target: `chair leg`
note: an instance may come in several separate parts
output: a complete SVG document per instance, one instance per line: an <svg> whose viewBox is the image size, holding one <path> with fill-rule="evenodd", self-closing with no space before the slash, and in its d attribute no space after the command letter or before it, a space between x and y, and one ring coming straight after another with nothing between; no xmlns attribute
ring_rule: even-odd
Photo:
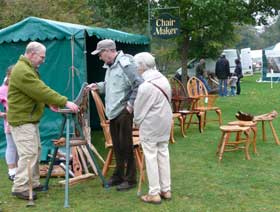
<svg viewBox="0 0 280 212"><path fill-rule="evenodd" d="M223 156L223 154L225 150L225 146L228 141L230 136L230 132L223 132L222 138L222 142L219 155L219 161L221 161Z"/></svg>
<svg viewBox="0 0 280 212"><path fill-rule="evenodd" d="M207 112L206 110L204 113L203 125L203 129L206 125L207 113Z"/></svg>
<svg viewBox="0 0 280 212"><path fill-rule="evenodd" d="M193 114L190 114L190 117L186 128L188 129L189 128L192 121Z"/></svg>
<svg viewBox="0 0 280 212"><path fill-rule="evenodd" d="M106 176L110 165L112 161L113 154L113 150L111 147L106 158L102 171L103 176Z"/></svg>
<svg viewBox="0 0 280 212"><path fill-rule="evenodd" d="M140 147L138 146L134 148L134 152L137 166L138 166L139 171L140 170L142 166L141 161L141 156Z"/></svg>
<svg viewBox="0 0 280 212"><path fill-rule="evenodd" d="M203 121L204 120L205 112L200 112L197 114L198 120L199 130L201 134L204 130Z"/></svg>
<svg viewBox="0 0 280 212"><path fill-rule="evenodd" d="M256 127L251 127L253 134L253 141L252 139L253 145L253 150L255 154L258 154L256 146L257 131L257 127L255 126Z"/></svg>
<svg viewBox="0 0 280 212"><path fill-rule="evenodd" d="M221 114L222 113L220 109L216 110L216 112L218 116L219 125L222 125L222 121Z"/></svg>
<svg viewBox="0 0 280 212"><path fill-rule="evenodd" d="M271 129L275 140L275 143L278 145L280 145L280 143L277 135L274 127L273 126L272 120L270 120L269 123Z"/></svg>
<svg viewBox="0 0 280 212"><path fill-rule="evenodd" d="M171 129L170 134L170 139L169 139L171 144L174 144L175 143L174 134L174 120L172 119Z"/></svg>
<svg viewBox="0 0 280 212"><path fill-rule="evenodd" d="M250 129L249 131L245 131L246 139L245 147L244 152L245 150L245 156L247 160L251 160L249 153L250 139Z"/></svg>
<svg viewBox="0 0 280 212"><path fill-rule="evenodd" d="M265 126L265 122L266 121L262 120L262 137L263 141L266 141L266 137Z"/></svg>
<svg viewBox="0 0 280 212"><path fill-rule="evenodd" d="M185 137L186 137L185 133L184 132L184 124L185 126L184 121L184 117L183 119L182 114L179 118L178 116L179 123L180 121L180 126L181 132L184 138Z"/></svg>
<svg viewBox="0 0 280 212"><path fill-rule="evenodd" d="M140 172L140 174L142 170L143 172L144 167L143 169L144 165L143 158L144 158L144 154L141 153L140 146L139 146L135 148L135 153L137 164ZM140 179L144 182L145 181L145 177L143 174Z"/></svg>
<svg viewBox="0 0 280 212"><path fill-rule="evenodd" d="M218 144L217 151L216 150L216 154L217 156L220 151L223 140L224 134L223 132L222 135Z"/></svg>

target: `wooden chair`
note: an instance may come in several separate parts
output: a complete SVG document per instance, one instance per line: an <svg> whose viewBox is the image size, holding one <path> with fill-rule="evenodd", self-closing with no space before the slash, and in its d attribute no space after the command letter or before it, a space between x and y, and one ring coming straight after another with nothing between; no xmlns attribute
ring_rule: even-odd
<svg viewBox="0 0 280 212"><path fill-rule="evenodd" d="M175 78L170 78L169 81L171 86L172 92L172 100L173 118L173 122L176 117L179 121L182 135L185 137L185 130L190 126L185 124L187 115L191 115L196 114L198 121L196 122L191 122L191 124L195 124L198 125L199 131L202 132L203 130L202 122L201 121L201 117L203 116L204 112L197 111L192 109L197 99L189 97L187 97L187 94L183 85L180 81ZM171 136L173 136L173 132L171 130Z"/></svg>
<svg viewBox="0 0 280 212"><path fill-rule="evenodd" d="M102 172L105 177L108 171L108 170L112 164L113 154L113 145L111 136L110 131L110 121L106 119L105 112L105 108L103 103L98 93L94 91L91 91L92 96L95 102L100 121L100 124L103 130L103 132L105 139L105 148L109 149L103 168ZM142 155L140 147L139 132L137 129L133 129L133 139L134 151L137 167L138 165L139 170L141 170L142 166Z"/></svg>
<svg viewBox="0 0 280 212"><path fill-rule="evenodd" d="M192 77L188 80L187 85L188 96L191 97L198 99L194 106L193 109L194 110L200 111L205 113L204 115L203 126L205 127L207 121L218 121L220 126L222 124L222 120L221 115L222 113L220 108L216 106L215 105L216 98L219 96L215 95L209 95L206 88L203 83L202 81L195 77ZM218 119L212 120L207 120L207 112L210 111L215 111L218 116Z"/></svg>

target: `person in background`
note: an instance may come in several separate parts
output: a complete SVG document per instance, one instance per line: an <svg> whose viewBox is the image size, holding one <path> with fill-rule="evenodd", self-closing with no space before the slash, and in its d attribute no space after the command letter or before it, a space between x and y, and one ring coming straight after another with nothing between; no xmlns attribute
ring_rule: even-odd
<svg viewBox="0 0 280 212"><path fill-rule="evenodd" d="M8 168L8 179L12 181L14 181L15 176L17 167L18 156L16 147L11 134L9 125L7 121L6 114L8 107L7 97L8 95L8 87L10 75L13 67L13 65L12 65L8 67L5 78L3 84L0 88L0 102L3 106L4 110L4 112L0 112L0 117L4 117L4 128L6 139L7 147L6 145L5 157Z"/></svg>
<svg viewBox="0 0 280 212"><path fill-rule="evenodd" d="M243 78L242 69L241 63L239 59L235 59L235 65L236 63L235 71L234 71L238 79L236 85L237 89L236 91L236 95L240 95L241 91L241 87L240 82L241 78Z"/></svg>
<svg viewBox="0 0 280 212"><path fill-rule="evenodd" d="M235 96L236 94L236 87L238 79L235 73L232 73L232 74L229 80L229 84L231 89L230 94L231 96Z"/></svg>
<svg viewBox="0 0 280 212"><path fill-rule="evenodd" d="M181 83L182 81L182 68L181 68L177 70L174 76L174 78L180 81Z"/></svg>
<svg viewBox="0 0 280 212"><path fill-rule="evenodd" d="M45 104L49 105L53 111L57 111L59 107L66 107L70 109L74 112L78 112L78 106L72 102L67 101L67 97L61 95L49 87L40 79L38 71L39 66L45 61L46 53L46 47L42 44L38 42L30 42L26 47L24 55L21 55L14 67L10 77L8 91L8 106L7 119L10 125L11 131L19 156L18 165L12 189L12 195L22 199L29 200L28 166L29 162L31 164L33 191L42 191L43 187L40 183L39 163L40 159L41 148L39 128L39 122L44 112ZM33 192L33 199L37 198L36 192Z"/></svg>
<svg viewBox="0 0 280 212"><path fill-rule="evenodd" d="M226 58L225 54L223 52L220 57L216 63L215 72L216 75L219 80L219 95L222 96L227 96L227 81L230 75L230 71L229 62Z"/></svg>
<svg viewBox="0 0 280 212"><path fill-rule="evenodd" d="M140 199L144 202L157 204L161 203L161 199L171 200L171 194L170 163L168 146L172 120L172 110L170 105L171 97L171 88L167 79L157 69L155 63L155 59L149 52L143 52L133 56L138 66L138 71L146 81L139 87L135 102L134 111L134 122L136 126L139 126L139 136L141 145L145 156L146 168L149 184L149 191L147 195L143 195Z"/></svg>
<svg viewBox="0 0 280 212"><path fill-rule="evenodd" d="M200 59L199 63L196 67L196 77L202 81L206 88L209 93L211 91L211 87L209 86L207 81L204 76L206 75L205 61L202 57L202 59Z"/></svg>
<svg viewBox="0 0 280 212"><path fill-rule="evenodd" d="M114 152L116 160L116 167L113 174L107 182L109 186L117 186L117 191L124 191L136 187L136 166L134 158L133 142L132 137L133 109L136 96L139 85L141 84L143 80L138 73L135 62L132 56L116 50L116 45L114 41L109 39L98 41L96 49L91 54L96 55L105 63L103 67L106 68L105 82L93 83L87 86L88 91L90 89L98 91L101 93L105 93L105 112L107 117L110 121L110 131L112 139Z"/></svg>

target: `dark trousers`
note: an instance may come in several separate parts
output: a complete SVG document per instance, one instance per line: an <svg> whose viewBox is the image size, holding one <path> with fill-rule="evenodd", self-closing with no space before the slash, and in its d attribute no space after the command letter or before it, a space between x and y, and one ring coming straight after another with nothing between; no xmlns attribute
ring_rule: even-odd
<svg viewBox="0 0 280 212"><path fill-rule="evenodd" d="M241 89L240 84L240 80L239 78L236 85L237 87L236 94L239 95L240 95Z"/></svg>
<svg viewBox="0 0 280 212"><path fill-rule="evenodd" d="M132 183L136 183L136 167L134 157L133 149L132 132L132 128L133 116L125 108L118 117L110 121L110 130L113 144L113 148L116 160L116 167L112 177L116 180L127 181L132 184ZM125 164L126 166L126 172L125 169Z"/></svg>

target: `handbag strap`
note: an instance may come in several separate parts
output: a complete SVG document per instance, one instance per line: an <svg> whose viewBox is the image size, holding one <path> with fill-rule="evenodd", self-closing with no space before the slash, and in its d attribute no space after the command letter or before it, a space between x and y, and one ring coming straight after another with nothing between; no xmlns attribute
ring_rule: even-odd
<svg viewBox="0 0 280 212"><path fill-rule="evenodd" d="M169 103L169 99L167 95L161 87L154 83L150 81L147 81L156 87L163 93Z"/></svg>

